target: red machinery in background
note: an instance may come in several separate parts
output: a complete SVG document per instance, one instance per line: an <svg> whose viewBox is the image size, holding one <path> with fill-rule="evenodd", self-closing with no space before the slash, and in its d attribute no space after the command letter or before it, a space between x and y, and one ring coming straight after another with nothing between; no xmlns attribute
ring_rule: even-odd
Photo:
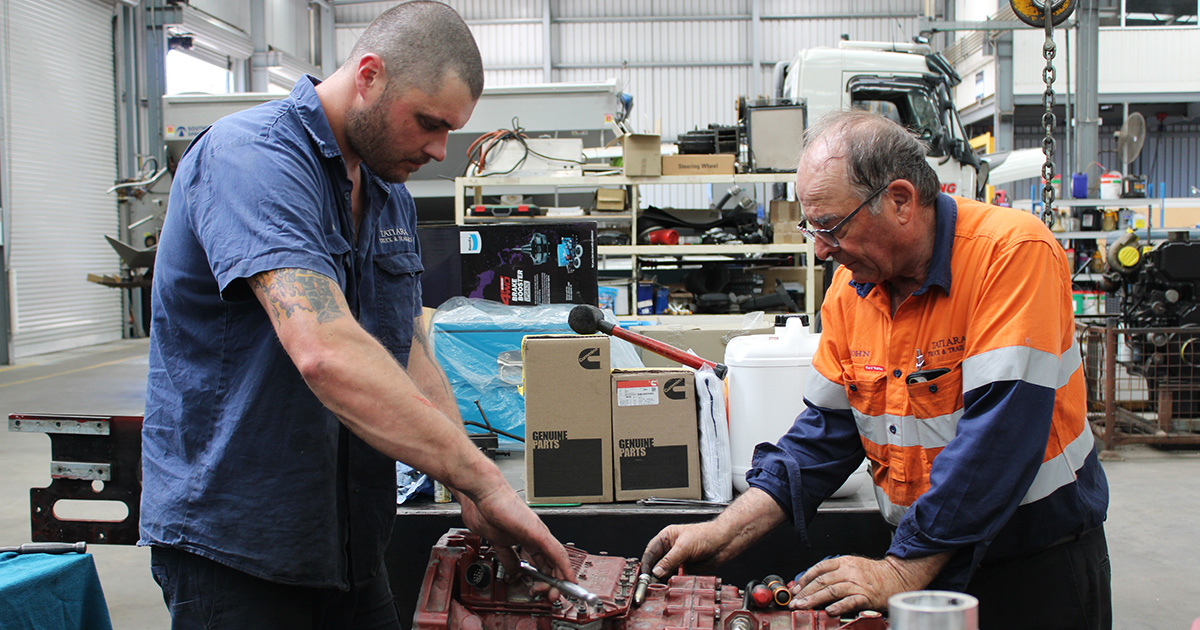
<svg viewBox="0 0 1200 630"><path fill-rule="evenodd" d="M419 595L413 626L415 630L655 630L667 629L774 630L886 630L889 626L879 613L863 612L856 619L843 621L820 611L795 611L773 605L765 608L754 607L736 586L726 585L714 576L676 575L663 584L649 584L643 603L633 604L639 573L639 562L635 559L589 554L570 545L566 546L575 574L573 582L596 598L569 598L564 595L554 602L535 592L530 578L505 579L503 568L486 542L464 529L450 529L433 549Z"/></svg>

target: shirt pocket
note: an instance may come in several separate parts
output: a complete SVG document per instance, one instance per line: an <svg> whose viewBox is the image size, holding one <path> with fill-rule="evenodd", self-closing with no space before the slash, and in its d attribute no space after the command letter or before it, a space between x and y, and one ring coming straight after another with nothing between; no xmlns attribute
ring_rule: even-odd
<svg viewBox="0 0 1200 630"><path fill-rule="evenodd" d="M925 449L935 449L943 447L954 437L958 421L961 417L963 404L962 379L962 364L955 365L947 372L931 380L906 385L908 397L915 423L919 442Z"/></svg>
<svg viewBox="0 0 1200 630"><path fill-rule="evenodd" d="M423 269L419 254L415 252L396 252L375 257L376 275L376 298L380 327L379 336L386 347L405 365L410 347L414 322L419 304L419 276Z"/></svg>

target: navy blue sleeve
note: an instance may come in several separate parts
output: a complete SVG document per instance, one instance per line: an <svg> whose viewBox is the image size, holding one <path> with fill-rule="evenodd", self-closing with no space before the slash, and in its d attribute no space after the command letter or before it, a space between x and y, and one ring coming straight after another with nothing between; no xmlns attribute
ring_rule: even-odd
<svg viewBox="0 0 1200 630"><path fill-rule="evenodd" d="M282 268L303 268L336 278L336 272L325 235L332 227L322 225L321 217L327 203L321 172L295 146L285 142L270 142L257 137L234 137L214 130L207 134L203 142L191 147L195 185L187 190L187 204L192 228L207 254L209 266L224 295L234 282L264 271Z"/></svg>
<svg viewBox="0 0 1200 630"><path fill-rule="evenodd" d="M793 522L797 538L808 546L807 524L814 516L819 505L839 488L861 463L865 455L851 411L816 407L805 398L806 407L789 430L776 444L762 443L755 448L751 468L746 475L747 483L770 494Z"/></svg>
<svg viewBox="0 0 1200 630"><path fill-rule="evenodd" d="M903 558L922 557L953 550L960 550L938 577L939 588L961 589L965 587L974 568L984 556L991 541L1015 512L1031 485L1041 465L1050 430L1055 390L1019 380L993 382L964 393L964 414L957 426L956 435L935 458L930 471L930 490L917 499L901 519L888 554Z"/></svg>

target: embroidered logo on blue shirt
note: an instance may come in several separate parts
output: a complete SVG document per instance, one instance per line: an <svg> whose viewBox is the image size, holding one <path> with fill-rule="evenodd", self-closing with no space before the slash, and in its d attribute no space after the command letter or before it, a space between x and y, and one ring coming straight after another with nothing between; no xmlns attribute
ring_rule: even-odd
<svg viewBox="0 0 1200 630"><path fill-rule="evenodd" d="M379 244L383 244L395 242L413 242L413 238L404 227L387 228L381 227L379 231Z"/></svg>

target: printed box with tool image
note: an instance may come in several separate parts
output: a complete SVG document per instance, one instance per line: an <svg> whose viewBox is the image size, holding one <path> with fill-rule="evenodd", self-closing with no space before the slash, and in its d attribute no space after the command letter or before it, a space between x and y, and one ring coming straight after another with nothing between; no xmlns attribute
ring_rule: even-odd
<svg viewBox="0 0 1200 630"><path fill-rule="evenodd" d="M525 419L526 501L532 504L559 503L610 503L613 497L612 422L610 407L610 361L609 338L603 335L533 335L523 338L522 357L524 373Z"/></svg>
<svg viewBox="0 0 1200 630"><path fill-rule="evenodd" d="M615 498L618 502L653 497L688 499L700 499L702 495L700 473L699 442L694 373L687 369L615 370L612 375L612 400L613 454Z"/></svg>
<svg viewBox="0 0 1200 630"><path fill-rule="evenodd" d="M480 225L460 228L460 247L462 278L462 296L473 298L483 298L509 305L575 304L596 304L598 289L596 257L596 223L553 223Z"/></svg>

